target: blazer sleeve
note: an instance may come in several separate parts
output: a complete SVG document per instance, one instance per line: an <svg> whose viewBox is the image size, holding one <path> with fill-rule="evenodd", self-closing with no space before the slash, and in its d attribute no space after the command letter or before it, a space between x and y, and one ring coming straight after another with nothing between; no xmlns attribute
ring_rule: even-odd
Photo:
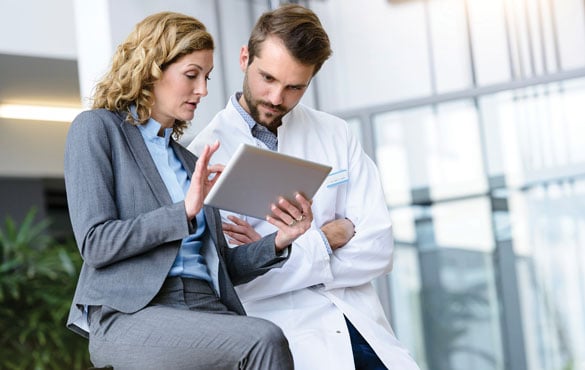
<svg viewBox="0 0 585 370"><path fill-rule="evenodd" d="M217 243L218 251L225 262L226 268L231 280L234 285L242 284L250 281L256 278L275 268L280 267L286 262L290 254L290 247L279 253L276 252L275 243L276 232L269 234L254 242L242 245L237 248L229 248L222 229L222 221L219 210L215 208L209 207L207 214L208 226L213 234L214 243Z"/></svg>
<svg viewBox="0 0 585 370"><path fill-rule="evenodd" d="M281 267L287 261L289 254L288 248L279 253L276 252L274 244L275 233L266 236L256 242L241 246L237 248L226 248L226 254L225 256L228 269L234 285L246 283L264 274L272 269Z"/></svg>
<svg viewBox="0 0 585 370"><path fill-rule="evenodd" d="M189 233L189 226L183 202L161 206L151 192L144 192L145 184L131 170L136 168L136 163L119 126L124 123L114 122L114 115L108 116L92 111L82 112L73 122L67 136L65 152L65 179L69 210L74 233L80 252L86 264L95 268L101 268L131 257L139 255L165 244L181 239ZM120 216L124 209L124 217Z"/></svg>

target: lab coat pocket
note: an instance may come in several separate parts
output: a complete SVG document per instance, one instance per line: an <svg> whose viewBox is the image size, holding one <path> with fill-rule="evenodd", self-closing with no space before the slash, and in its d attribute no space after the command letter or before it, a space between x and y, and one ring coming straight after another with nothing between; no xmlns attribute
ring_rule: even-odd
<svg viewBox="0 0 585 370"><path fill-rule="evenodd" d="M339 215L345 215L345 209L347 189L349 181L347 169L333 169L313 198L313 206L312 208L315 220L318 226L338 218Z"/></svg>

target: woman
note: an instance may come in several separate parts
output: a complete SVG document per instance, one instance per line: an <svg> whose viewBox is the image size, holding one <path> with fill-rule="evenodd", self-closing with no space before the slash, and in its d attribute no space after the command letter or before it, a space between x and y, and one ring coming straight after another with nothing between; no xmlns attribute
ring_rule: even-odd
<svg viewBox="0 0 585 370"><path fill-rule="evenodd" d="M206 147L198 160L175 141L192 118L201 98L207 95L207 81L213 66L213 39L199 21L183 14L164 12L144 18L115 52L110 70L96 86L92 110L81 113L72 123L67 139L65 157L65 178L70 215L77 243L84 260L68 322L70 329L89 338L91 360L95 366L113 365L114 369L292 369L292 360L287 342L279 328L265 320L247 317L232 284L244 283L285 262L292 242L309 228L312 218L310 202L298 195L299 208L284 200L273 206L273 214L266 219L277 227L278 231L256 242L234 249L228 248L222 232L218 210L203 205L203 200L221 173L222 165L208 166L210 157L218 148L219 142Z"/></svg>

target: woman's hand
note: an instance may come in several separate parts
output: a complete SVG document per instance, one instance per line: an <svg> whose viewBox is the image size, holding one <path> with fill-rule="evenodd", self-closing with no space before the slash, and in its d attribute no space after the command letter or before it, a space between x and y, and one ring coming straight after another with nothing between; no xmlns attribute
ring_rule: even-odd
<svg viewBox="0 0 585 370"><path fill-rule="evenodd" d="M203 202L213 185L215 184L224 168L224 166L219 164L209 166L210 157L216 152L219 147L219 141L217 141L211 145L205 145L203 151L197 161L191 181L190 186L185 197L185 206L187 215L190 221L196 216L203 207Z"/></svg>
<svg viewBox="0 0 585 370"><path fill-rule="evenodd" d="M298 207L283 198L279 199L278 204L272 204L271 210L273 215L267 216L266 220L279 229L276 235L275 242L276 250L280 252L291 244L297 238L309 229L313 220L313 216L311 208L311 204L303 195L296 193L295 198L299 205Z"/></svg>
<svg viewBox="0 0 585 370"><path fill-rule="evenodd" d="M242 219L232 215L227 218L234 223L222 223L222 227L225 234L230 238L229 241L230 244L239 245L250 243L261 239L261 235L255 231L253 227L249 223Z"/></svg>

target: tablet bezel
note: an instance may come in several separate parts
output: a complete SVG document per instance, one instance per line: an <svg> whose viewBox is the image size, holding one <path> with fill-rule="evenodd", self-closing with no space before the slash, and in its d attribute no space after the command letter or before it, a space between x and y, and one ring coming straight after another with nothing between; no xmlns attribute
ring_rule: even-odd
<svg viewBox="0 0 585 370"><path fill-rule="evenodd" d="M297 191L310 200L321 186L333 167L242 143L228 162L219 178L205 199L204 204L228 211L253 217L263 219L270 214L270 205L278 200L279 195L295 203L294 195Z"/></svg>

